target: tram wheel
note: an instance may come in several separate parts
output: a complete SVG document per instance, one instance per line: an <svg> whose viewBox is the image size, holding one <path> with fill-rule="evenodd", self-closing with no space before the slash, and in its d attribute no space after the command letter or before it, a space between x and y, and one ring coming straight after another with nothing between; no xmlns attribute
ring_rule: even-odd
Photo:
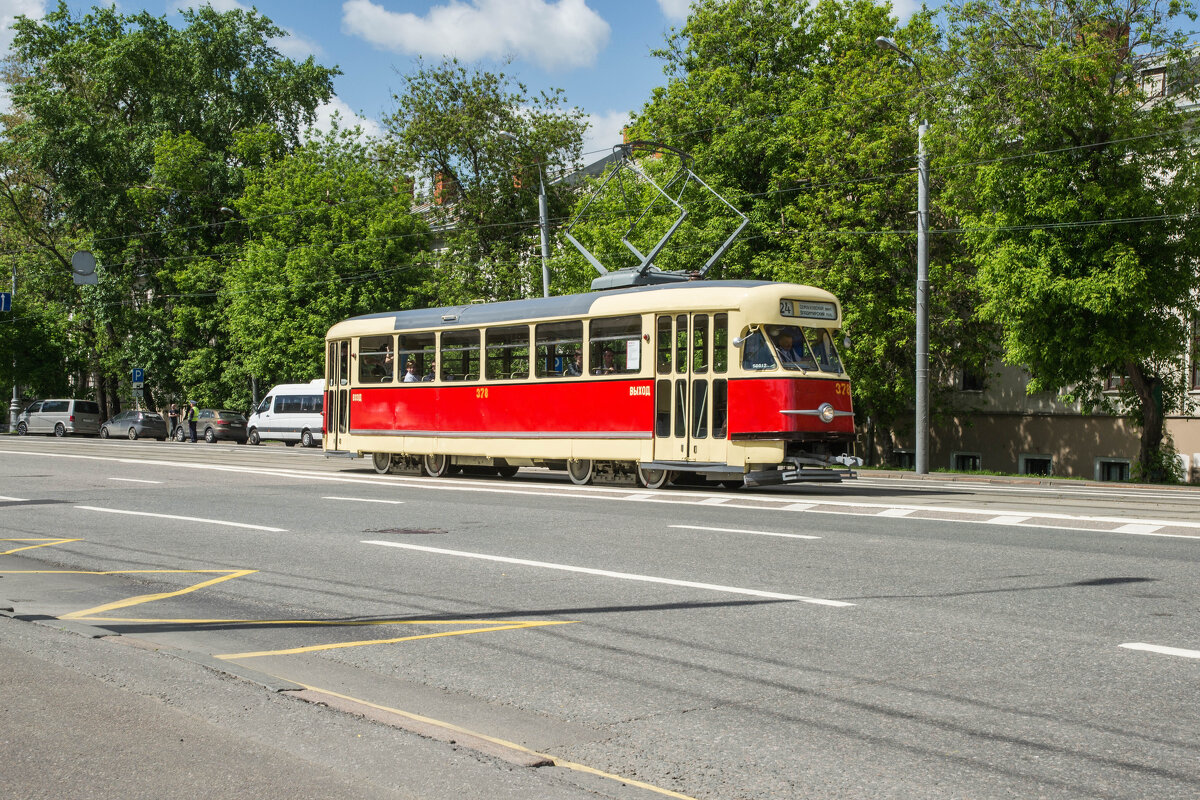
<svg viewBox="0 0 1200 800"><path fill-rule="evenodd" d="M377 452L372 455L374 469L379 474L387 474L391 471L392 457L390 453L381 453Z"/></svg>
<svg viewBox="0 0 1200 800"><path fill-rule="evenodd" d="M519 472L519 466L511 465L502 459L497 461L495 469L497 474L501 477L506 478L512 478Z"/></svg>
<svg viewBox="0 0 1200 800"><path fill-rule="evenodd" d="M572 459L567 464L567 472L573 484L578 485L589 485L593 482L594 474L594 462L590 459Z"/></svg>
<svg viewBox="0 0 1200 800"><path fill-rule="evenodd" d="M639 464L637 468L637 475L638 481L644 488L653 489L659 489L666 485L672 476L672 474L669 470L657 469L646 469Z"/></svg>
<svg viewBox="0 0 1200 800"><path fill-rule="evenodd" d="M424 456L422 460L422 468L425 475L429 477L442 477L448 474L451 466L449 456L442 454L430 454Z"/></svg>
<svg viewBox="0 0 1200 800"><path fill-rule="evenodd" d="M723 488L735 490L744 488L744 480L728 479L730 480L723 480L719 483Z"/></svg>

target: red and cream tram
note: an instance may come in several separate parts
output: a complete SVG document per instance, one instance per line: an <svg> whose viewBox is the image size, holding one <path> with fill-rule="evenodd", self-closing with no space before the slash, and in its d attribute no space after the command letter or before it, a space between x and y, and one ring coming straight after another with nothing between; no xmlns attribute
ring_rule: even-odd
<svg viewBox="0 0 1200 800"><path fill-rule="evenodd" d="M324 447L329 455L372 456L377 472L416 468L433 477L470 467L510 476L522 465L565 469L574 483L632 478L652 489L674 481L717 481L729 485L761 485L849 477L854 434L850 385L833 342L842 320L839 302L830 293L804 285L749 281L704 281L636 287L564 296L368 315L339 322L328 331Z"/></svg>

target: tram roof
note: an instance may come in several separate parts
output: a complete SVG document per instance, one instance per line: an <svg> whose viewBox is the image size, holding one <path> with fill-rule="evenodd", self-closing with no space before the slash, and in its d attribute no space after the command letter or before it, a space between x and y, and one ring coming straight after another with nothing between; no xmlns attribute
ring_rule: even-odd
<svg viewBox="0 0 1200 800"><path fill-rule="evenodd" d="M352 335L390 329L395 331L485 326L499 323L655 311L738 309L749 301L785 296L801 299L838 302L833 294L815 287L800 284L743 280L726 280L652 285L577 294L388 312L358 316L335 324L328 332L330 337ZM394 322L390 328L386 327L386 319Z"/></svg>

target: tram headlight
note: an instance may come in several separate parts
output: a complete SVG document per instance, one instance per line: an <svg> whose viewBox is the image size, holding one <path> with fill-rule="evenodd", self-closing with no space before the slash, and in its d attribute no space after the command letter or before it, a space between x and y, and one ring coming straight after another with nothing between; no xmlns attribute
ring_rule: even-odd
<svg viewBox="0 0 1200 800"><path fill-rule="evenodd" d="M826 402L821 404L817 409L819 418L826 423L831 423L835 417L835 409L830 403Z"/></svg>

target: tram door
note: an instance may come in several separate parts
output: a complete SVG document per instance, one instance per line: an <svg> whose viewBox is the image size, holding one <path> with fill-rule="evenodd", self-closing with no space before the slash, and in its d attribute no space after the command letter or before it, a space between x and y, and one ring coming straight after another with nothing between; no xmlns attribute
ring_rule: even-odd
<svg viewBox="0 0 1200 800"><path fill-rule="evenodd" d="M328 343L327 364L327 386L325 402L325 418L326 432L324 436L325 450L340 450L342 438L348 431L349 406L350 402L349 389L350 368L349 363L350 343L348 339Z"/></svg>
<svg viewBox="0 0 1200 800"><path fill-rule="evenodd" d="M665 461L726 462L728 338L728 319L725 313L660 314L656 319L656 403L655 460Z"/></svg>

